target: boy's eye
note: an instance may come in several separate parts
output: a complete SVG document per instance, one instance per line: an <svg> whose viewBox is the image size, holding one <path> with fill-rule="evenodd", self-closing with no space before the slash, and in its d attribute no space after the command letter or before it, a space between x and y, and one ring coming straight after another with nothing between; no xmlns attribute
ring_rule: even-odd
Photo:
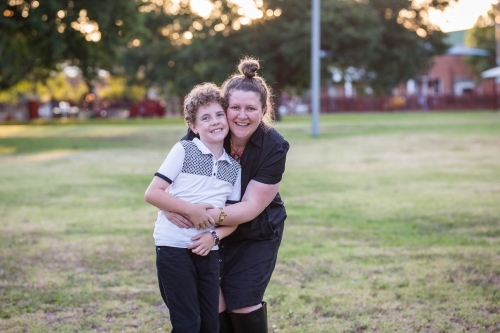
<svg viewBox="0 0 500 333"><path fill-rule="evenodd" d="M209 120L209 117L207 116L203 116L199 119L201 119L201 121L205 121Z"/></svg>
<svg viewBox="0 0 500 333"><path fill-rule="evenodd" d="M221 118L225 116L225 113L223 112L219 113L217 115L218 118Z"/></svg>

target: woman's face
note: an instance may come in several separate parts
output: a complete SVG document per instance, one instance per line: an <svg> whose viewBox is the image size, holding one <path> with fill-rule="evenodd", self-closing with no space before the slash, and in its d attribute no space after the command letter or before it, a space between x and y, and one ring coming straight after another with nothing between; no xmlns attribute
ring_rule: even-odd
<svg viewBox="0 0 500 333"><path fill-rule="evenodd" d="M254 92L250 91L235 90L230 93L229 98L229 105L227 111L227 117L229 125L233 138L241 140L248 141L259 125L263 117L262 103L258 94Z"/></svg>

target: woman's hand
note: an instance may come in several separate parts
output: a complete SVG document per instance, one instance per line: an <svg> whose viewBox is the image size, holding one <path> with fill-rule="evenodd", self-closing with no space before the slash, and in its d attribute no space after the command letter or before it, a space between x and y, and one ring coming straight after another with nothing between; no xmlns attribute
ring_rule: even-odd
<svg viewBox="0 0 500 333"><path fill-rule="evenodd" d="M189 215L185 216L180 214L163 210L163 212L167 218L167 219L180 228L190 228L194 227L199 230L207 228L211 226L215 225L215 221L213 217L208 214L207 210L215 208L209 204L202 204L190 204Z"/></svg>
<svg viewBox="0 0 500 333"><path fill-rule="evenodd" d="M215 244L215 240L213 236L210 232L206 232L199 234L191 238L194 242L193 244L188 247L188 249L192 250L192 252L198 255L202 256L206 256L211 250L214 246Z"/></svg>
<svg viewBox="0 0 500 333"><path fill-rule="evenodd" d="M188 219L184 216L180 214L163 210L164 215L166 216L168 220L180 228L184 228L186 229L194 227L194 224Z"/></svg>
<svg viewBox="0 0 500 333"><path fill-rule="evenodd" d="M204 229L209 227L215 225L215 220L208 214L207 210L215 207L210 204L199 203L201 204L193 204L189 212L188 218L193 224L196 229Z"/></svg>

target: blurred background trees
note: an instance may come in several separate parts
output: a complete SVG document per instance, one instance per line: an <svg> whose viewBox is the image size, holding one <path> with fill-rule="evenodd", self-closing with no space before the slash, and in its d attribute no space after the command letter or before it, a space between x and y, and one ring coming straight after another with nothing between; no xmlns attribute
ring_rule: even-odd
<svg viewBox="0 0 500 333"><path fill-rule="evenodd" d="M254 19L252 24L238 24L242 16L234 15L234 11L221 11L201 28L195 18L177 17L166 28L167 36L162 36L163 31L158 13L147 14L154 17L147 30L151 33L147 43L141 48L125 52L122 59L129 74L146 83L161 85L165 82L173 91L183 94L200 80L210 80L220 83L234 71L237 60L244 55L252 55L262 60L262 74L279 89L289 86L299 90L309 87L310 57L310 2L299 0L260 0L262 17ZM349 69L356 68L359 75L357 86L371 86L378 94L390 91L397 83L415 76L420 71L426 68L428 60L434 55L443 53L447 46L443 40L444 34L425 20L429 7L444 8L450 1L423 2L419 7L406 0L372 0L366 3L350 0L330 0L321 2L322 24L323 75L327 78L331 76L329 69L338 68L344 75ZM186 31L194 33L193 38L180 47L178 41ZM225 26L219 33L215 29L219 23Z"/></svg>
<svg viewBox="0 0 500 333"><path fill-rule="evenodd" d="M219 84L236 69L237 60L245 55L258 57L262 62L261 74L278 90L300 91L309 88L310 58L310 2L302 0L190 0L95 0L79 1L57 0L8 0L0 4L0 83L0 90L6 90L25 80L41 83L72 65L79 69L79 75L87 84L90 92L96 80L102 80L98 73L105 71L114 78L114 85L124 85L107 91L113 96L133 84L144 87L144 91L154 88L162 96L182 96L194 85L203 81L212 81ZM344 0L323 0L321 4L321 20L322 74L325 82L329 82L335 72L341 83L347 76L361 93L390 94L391 89L399 83L411 78L427 67L430 58L447 50L443 33L426 19L429 8L444 9L452 0L372 0L366 1Z"/></svg>
<svg viewBox="0 0 500 333"><path fill-rule="evenodd" d="M64 65L74 65L80 68L85 79L89 81L95 78L99 69L111 70L119 54L134 34L142 28L141 19L137 4L133 1L112 1L90 0L83 1L51 0L38 1L8 0L0 4L0 32L0 55L2 59L0 66L0 89L9 88L23 79L46 80L52 71L60 70Z"/></svg>
<svg viewBox="0 0 500 333"><path fill-rule="evenodd" d="M493 5L486 15L479 17L477 22L473 28L467 32L466 38L467 46L480 49L489 50L489 57L466 57L465 61L472 73L474 73L477 79L480 79L480 73L496 66L496 49L495 26L494 24L495 20L496 6Z"/></svg>

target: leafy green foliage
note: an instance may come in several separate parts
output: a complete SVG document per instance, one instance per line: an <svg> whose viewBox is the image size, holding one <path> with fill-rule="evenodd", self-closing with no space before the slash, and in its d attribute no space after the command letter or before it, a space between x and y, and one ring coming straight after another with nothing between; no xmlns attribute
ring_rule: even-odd
<svg viewBox="0 0 500 333"><path fill-rule="evenodd" d="M486 15L478 18L478 20L473 28L466 33L466 40L467 46L477 48L484 49L489 51L489 57L477 57L470 56L464 57L464 61L471 72L475 75L477 79L480 79L481 72L496 66L496 49L495 26L494 27L496 9L493 4L491 8Z"/></svg>
<svg viewBox="0 0 500 333"><path fill-rule="evenodd" d="M125 50L119 64L129 79L129 83L139 83L149 87L154 86L166 93L174 95L184 95L195 85L203 80L221 82L217 79L223 78L234 65L235 60L225 53L226 49L222 44L225 40L221 33L216 33L214 27L219 24L223 24L228 30L233 21L241 16L234 11L234 5L227 1L218 1L218 6L208 18L202 18L189 7L189 1L181 1L179 4L180 8L173 14L167 13L163 7L157 7L142 14L145 29L139 38L141 42L140 47L130 47ZM183 37L184 33L190 34L193 38L187 39ZM231 66L224 62L231 58Z"/></svg>
<svg viewBox="0 0 500 333"><path fill-rule="evenodd" d="M452 1L438 1L424 2L419 8L406 0L372 0L370 3L377 15L383 28L381 37L377 42L373 56L366 67L367 72L376 73L369 82L375 91L387 93L400 82L413 78L421 71L427 68L430 59L434 56L444 53L448 46L443 41L445 35L427 22L425 18L429 8L444 8Z"/></svg>
<svg viewBox="0 0 500 333"><path fill-rule="evenodd" d="M265 13L278 10L281 15L267 15L240 29L227 29L212 36L205 34L201 37L196 37L187 45L170 45L172 41L159 33L161 26L173 20L160 13L148 14L148 30L151 35L143 47L125 53L123 63L129 74L148 85L155 84L161 87L167 86L170 93L183 95L199 81L213 81L220 84L233 71L239 58L248 55L261 59L263 68L260 73L271 83L277 92L292 86L297 91L309 87L310 63L310 2L299 0L266 0L260 9ZM321 2L321 19L322 49L326 52L322 62L322 74L324 79L329 80L329 67L339 68L344 74L356 67L358 75L354 83L360 88L370 86L378 93L388 92L399 82L415 77L417 73L426 68L431 57L444 52L447 47L443 40L444 34L426 21L426 14L430 8L444 9L452 0L437 0L422 2L418 7L406 0L378 0L366 1L333 0ZM196 18L178 14L174 20L178 20L178 25L187 29ZM224 7L231 23L238 16L228 7Z"/></svg>
<svg viewBox="0 0 500 333"><path fill-rule="evenodd" d="M95 77L97 69L112 69L120 48L135 34L140 25L138 7L134 0L120 1L106 1L98 0L76 1L61 0L23 1L5 1L0 4L0 32L0 56L3 60L0 64L0 89L8 88L27 77L33 80L42 80L47 78L51 70L56 70L60 69L59 65L66 62L80 67L85 78L89 80Z"/></svg>
<svg viewBox="0 0 500 333"><path fill-rule="evenodd" d="M0 65L0 90L9 87L27 76L35 80L46 78L51 70L58 69L57 65L65 62L79 66L88 82L95 77L98 69L106 69L118 74L127 76L129 82L157 88L168 94L183 95L195 84L205 81L220 83L232 73L239 58L248 55L261 59L263 67L261 73L277 92L290 88L300 90L309 87L310 61L310 2L301 0L268 0L257 2L263 15L248 24L242 22L242 14L231 0L212 1L213 6L211 14L203 17L191 5L189 0L175 1L168 0L150 1L127 0L123 1L99 0L80 1L52 0L31 2L21 0L0 4L0 11L7 13L0 17L0 55L3 61ZM430 8L442 9L455 0L430 0L415 2L404 0L373 0L369 1L332 0L321 2L322 49L326 52L322 62L322 76L329 81L331 66L346 74L354 68L357 72L354 82L361 92L366 87L372 87L378 93L386 93L398 83L413 77L426 67L431 56L445 52L444 34L426 21L426 14Z"/></svg>

